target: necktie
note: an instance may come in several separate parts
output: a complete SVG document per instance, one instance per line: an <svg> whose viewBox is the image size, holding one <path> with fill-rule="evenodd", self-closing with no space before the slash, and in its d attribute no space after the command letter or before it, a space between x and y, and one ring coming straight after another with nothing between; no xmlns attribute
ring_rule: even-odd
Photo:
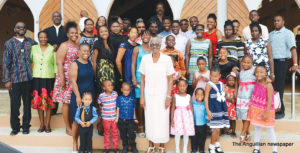
<svg viewBox="0 0 300 153"><path fill-rule="evenodd" d="M84 107L82 113L81 114L81 118L82 122L85 122L85 111L86 107Z"/></svg>

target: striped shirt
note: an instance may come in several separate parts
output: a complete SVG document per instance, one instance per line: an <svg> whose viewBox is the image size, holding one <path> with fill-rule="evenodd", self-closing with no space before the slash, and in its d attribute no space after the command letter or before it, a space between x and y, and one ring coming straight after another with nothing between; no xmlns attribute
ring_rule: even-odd
<svg viewBox="0 0 300 153"><path fill-rule="evenodd" d="M231 61L238 62L238 60L242 58L244 55L244 43L242 42L240 37L236 37L233 41L227 42L226 42L221 39L220 38L217 44L217 54L216 54L217 56L220 48L225 48L229 51L230 55L228 57Z"/></svg>
<svg viewBox="0 0 300 153"><path fill-rule="evenodd" d="M102 115L102 119L107 120L114 120L116 117L117 110L116 107L116 100L118 96L118 95L116 91L113 91L111 95L108 95L104 92L99 95L98 99L98 103L101 104L102 112L101 110Z"/></svg>
<svg viewBox="0 0 300 153"><path fill-rule="evenodd" d="M32 80L32 66L30 58L30 54L31 46L36 44L36 42L30 38L25 37L22 43L21 41L20 41L15 38L17 37L14 37L9 40L5 42L4 46L3 57L3 77L2 82L7 82L18 83Z"/></svg>

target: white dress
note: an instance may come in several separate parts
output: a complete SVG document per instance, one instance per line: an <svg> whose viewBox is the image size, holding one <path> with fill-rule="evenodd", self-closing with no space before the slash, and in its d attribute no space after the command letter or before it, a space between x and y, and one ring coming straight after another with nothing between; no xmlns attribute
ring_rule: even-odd
<svg viewBox="0 0 300 153"><path fill-rule="evenodd" d="M168 82L167 77L171 75L175 72L173 66L172 62L170 57L161 53L160 52L160 57L156 63L153 62L152 54L144 55L141 62L139 70L145 77L145 118L145 131L147 139L155 143L165 143L169 141L169 108L165 110L165 100L167 95Z"/></svg>

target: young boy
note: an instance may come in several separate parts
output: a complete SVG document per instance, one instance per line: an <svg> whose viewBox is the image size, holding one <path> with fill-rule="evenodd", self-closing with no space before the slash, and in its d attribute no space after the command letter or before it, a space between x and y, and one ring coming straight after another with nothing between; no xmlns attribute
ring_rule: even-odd
<svg viewBox="0 0 300 153"><path fill-rule="evenodd" d="M160 34L159 32L159 36L164 37L172 33L171 26L171 22L172 22L170 18L164 18L162 24L163 24L164 32L163 30Z"/></svg>
<svg viewBox="0 0 300 153"><path fill-rule="evenodd" d="M86 153L84 152L91 153L92 151L92 144L93 128L93 124L97 121L98 117L97 111L96 108L90 105L92 103L93 99L92 93L90 92L84 92L82 95L82 99L83 105L80 109L80 107L78 107L75 115L75 120L77 124L80 124L79 128L80 142L80 146L79 153Z"/></svg>
<svg viewBox="0 0 300 153"><path fill-rule="evenodd" d="M138 153L136 146L135 140L136 136L135 127L135 123L138 123L138 120L136 119L135 108L136 107L135 98L132 93L130 95L131 89L130 84L126 82L123 82L121 90L123 94L117 98L117 116L115 122L119 124L118 125L120 131L120 135L123 142L123 148L122 153L127 153L128 151L128 139L131 146L132 150L133 153Z"/></svg>
<svg viewBox="0 0 300 153"><path fill-rule="evenodd" d="M166 48L165 48L160 52L166 55L173 56L175 58L176 64L176 69L180 69L182 73L182 76L185 77L186 71L184 62L184 58L182 52L179 51L174 48L175 44L175 37L172 35L170 35L166 37Z"/></svg>
<svg viewBox="0 0 300 153"><path fill-rule="evenodd" d="M98 102L100 105L102 116L102 121L104 129L104 149L103 153L108 153L110 148L110 134L112 134L112 136L113 148L115 153L119 153L118 146L119 139L118 132L118 127L116 123L116 100L118 96L117 92L113 91L114 87L111 80L104 80L102 84L103 86L103 90L106 92L101 93L98 98ZM112 131L111 133L109 132Z"/></svg>

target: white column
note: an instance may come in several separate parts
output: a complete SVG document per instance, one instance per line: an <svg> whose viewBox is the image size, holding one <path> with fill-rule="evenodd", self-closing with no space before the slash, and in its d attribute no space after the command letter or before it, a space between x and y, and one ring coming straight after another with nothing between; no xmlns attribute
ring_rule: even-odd
<svg viewBox="0 0 300 153"><path fill-rule="evenodd" d="M173 15L173 19L175 20L179 20L181 16L181 14L184 4L186 0L168 0L168 2L171 8Z"/></svg>
<svg viewBox="0 0 300 153"><path fill-rule="evenodd" d="M222 31L223 34L224 32L224 24L227 19L227 0L217 0L217 28Z"/></svg>
<svg viewBox="0 0 300 153"><path fill-rule="evenodd" d="M111 8L113 4L114 0L92 0L96 9L97 13L98 13L98 17L101 16L106 16L104 17L108 18L110 11Z"/></svg>
<svg viewBox="0 0 300 153"><path fill-rule="evenodd" d="M0 0L0 11L4 5L5 4L7 0Z"/></svg>
<svg viewBox="0 0 300 153"><path fill-rule="evenodd" d="M24 1L27 5L31 11L33 15L34 21L34 37L36 41L38 40L38 36L37 35L39 31L39 19L40 13L42 10L47 1L48 0L41 0L37 1L29 0L24 0Z"/></svg>
<svg viewBox="0 0 300 153"><path fill-rule="evenodd" d="M61 8L60 12L62 20L61 19L61 24L64 25L64 0L60 0L61 2Z"/></svg>

